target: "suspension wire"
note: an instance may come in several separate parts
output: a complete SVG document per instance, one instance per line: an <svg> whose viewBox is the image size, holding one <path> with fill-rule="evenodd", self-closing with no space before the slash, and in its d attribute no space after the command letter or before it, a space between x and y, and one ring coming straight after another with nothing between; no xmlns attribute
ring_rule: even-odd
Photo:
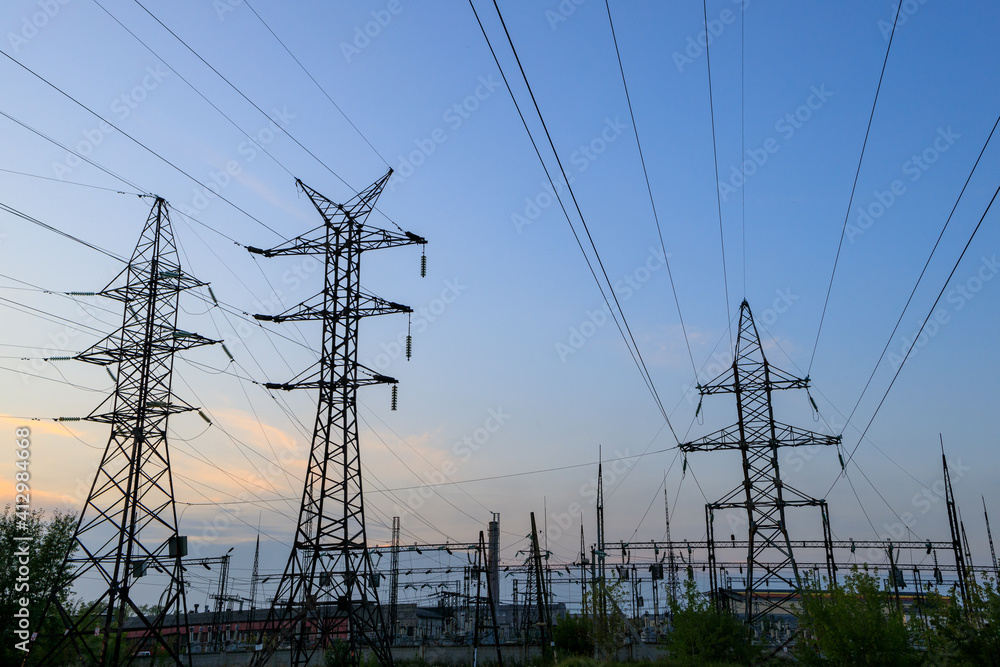
<svg viewBox="0 0 1000 667"><path fill-rule="evenodd" d="M890 463L915 482L925 488L929 488L929 485L902 466L897 460L892 457L874 441L866 435L865 440ZM776 337L762 324L758 325L771 337L775 345L784 355L799 374L804 375L801 369L790 356L787 351L783 349ZM846 416L817 385L812 385L812 389L831 406L840 417ZM816 412L826 427L829 434L835 434L835 429L825 415L817 409ZM856 426L845 421L843 428L849 426L861 434L861 429Z"/></svg>
<svg viewBox="0 0 1000 667"><path fill-rule="evenodd" d="M333 106L383 162L388 167L390 166L383 156L374 146L342 109L332 98L326 90L313 76L303 64L272 29L249 2L248 0L244 0L244 3L258 19L261 23L296 63L299 67L324 95Z"/></svg>
<svg viewBox="0 0 1000 667"><path fill-rule="evenodd" d="M746 154L745 143L745 45L744 35L745 15L745 3L740 6L740 57L741 110L741 167ZM746 256L746 233L745 216L746 192L748 185L745 170L741 190L741 210L742 244L743 295L746 300L747 286L746 275L747 271Z"/></svg>
<svg viewBox="0 0 1000 667"><path fill-rule="evenodd" d="M871 372L859 397L847 419L847 424L851 421L871 384L878 368L885 356L894 337L897 332L905 314L908 309L946 231L974 173L988 145L1000 122L1000 115L990 132L944 224L907 299L875 365Z"/></svg>
<svg viewBox="0 0 1000 667"><path fill-rule="evenodd" d="M984 212L970 235L968 240L941 288L938 295L931 306L917 333L897 369L858 441L852 450L848 458L848 462L852 461L855 454L883 405L889 393L894 385L914 348L919 337L927 323L932 316L945 291L987 215L1000 192L1000 186L998 186ZM831 491L839 479L839 475L830 488Z"/></svg>
<svg viewBox="0 0 1000 667"><path fill-rule="evenodd" d="M689 338L682 314L676 287L673 277L661 227L657 212L638 132L638 128L635 118L618 45L610 8L609 0L605 0L614 46L628 106L633 129L636 139L638 151L653 215L666 267L668 279L672 292L693 372L697 376L697 371Z"/></svg>
<svg viewBox="0 0 1000 667"><path fill-rule="evenodd" d="M527 88L528 92L540 121L551 149L558 165L575 208L583 226L604 278L608 285L611 296L615 303L622 318L622 322L634 347L634 359L640 368L640 372L643 376L646 383L662 415L670 428L676 440L676 434L670 421L667 413L659 397L647 368L633 336L624 313L613 288L590 232L580 207L554 144L535 97L527 78L523 66L520 61L519 56L513 44L512 39L496 1L494 0L493 4L498 17L500 21L523 79ZM480 21L480 27L488 43L490 42ZM606 304L611 308L603 289L601 288L602 296L604 296ZM508 90L511 94L512 100L514 97L508 83ZM567 218L572 228L572 222L567 214ZM471 0L470 3L475 13L475 8ZM553 182L553 191L556 190ZM626 339L626 345L628 346L628 339ZM491 52L493 52L492 46L490 46ZM494 52L494 58L496 61L496 56ZM498 67L500 67L498 60L497 62ZM595 273L595 280L598 278ZM508 80L504 77L505 82ZM591 270L593 274L593 266Z"/></svg>
<svg viewBox="0 0 1000 667"><path fill-rule="evenodd" d="M208 189L208 186L178 166L108 120L48 80L32 70L5 52L0 50L0 54L80 107L95 117L107 124L137 145L151 154L201 187ZM219 192L212 190L213 194L266 229L284 240L284 238L280 233L227 198ZM138 187L128 183L134 187Z"/></svg>
<svg viewBox="0 0 1000 667"><path fill-rule="evenodd" d="M496 64L531 144L546 176L569 227L601 294L634 362L648 389L653 392L649 378L644 374L634 351L628 340L616 313L611 307L604 290L591 261L584 248L578 233L572 221L549 169L542 157L540 150L529 128L504 71L500 64L496 53L474 6L471 0L470 5Z"/></svg>
<svg viewBox="0 0 1000 667"><path fill-rule="evenodd" d="M878 532L873 523L853 483L853 482L847 474L845 465L844 475L847 479L853 493L866 520L877 538L879 537Z"/></svg>
<svg viewBox="0 0 1000 667"><path fill-rule="evenodd" d="M708 41L706 38L706 61L708 80L708 87L714 164L717 198L716 197L720 236L720 244L722 257L724 286L727 315L729 322L729 332L731 348L733 344L732 319L728 286L728 278L721 207L721 188L719 171L713 94L711 70ZM708 25L707 10L707 0L703 0L703 9L706 35L710 34Z"/></svg>
<svg viewBox="0 0 1000 667"><path fill-rule="evenodd" d="M373 410L359 401L360 404L371 412L373 417L379 421L383 426L408 448L447 480L451 477L445 473L401 436ZM490 512L489 508L482 503L478 498L466 491L463 487L459 486L459 490L467 496L484 510ZM376 436L388 447L388 446L376 432ZM411 470L419 478L419 476L416 472Z"/></svg>
<svg viewBox="0 0 1000 667"><path fill-rule="evenodd" d="M363 415L359 415L359 418L362 422L404 468L420 482L425 482L419 473L418 473L401 458L394 448L390 447L380 434L372 428L370 423L365 419ZM478 523L480 519L470 514L447 498L435 488L431 490L442 500L460 513Z"/></svg>
<svg viewBox="0 0 1000 667"><path fill-rule="evenodd" d="M165 59L161 56L101 4L99 0L92 1L123 29L127 32L151 54L159 60L183 81L193 91L221 115L257 148L270 158L290 176L295 179L294 174L280 161L250 135L246 132L231 118L216 105L207 98L204 94L179 72L168 64Z"/></svg>
<svg viewBox="0 0 1000 667"><path fill-rule="evenodd" d="M665 473L663 478L659 485L654 492L651 500L644 513L637 524L636 527L628 541L633 541L656 500L660 498L660 493L661 489L666 490L666 484L667 476L674 466L680 455L679 448L675 453L670 465Z"/></svg>
<svg viewBox="0 0 1000 667"><path fill-rule="evenodd" d="M301 142L285 128L275 121L258 105L245 94L217 69L212 65L196 51L184 40L166 25L138 0L134 0L137 5L199 60L210 69L241 97L272 123L278 129L315 160L327 171L357 195L359 191L350 184L312 151ZM399 225L382 211L376 208L388 220L401 231L403 231Z"/></svg>
<svg viewBox="0 0 1000 667"><path fill-rule="evenodd" d="M126 259L102 248L45 223L21 211L1 202L0 203L0 209L47 230L101 253L108 257L123 263L128 263Z"/></svg>
<svg viewBox="0 0 1000 667"><path fill-rule="evenodd" d="M154 196L150 193L144 191L141 187L121 176L98 164L85 156L29 125L0 110L1 115L27 130L70 153L123 183L134 189L139 191L138 196Z"/></svg>
<svg viewBox="0 0 1000 667"><path fill-rule="evenodd" d="M89 188L124 195L129 195L141 197L144 193L136 192L129 192L106 187L72 181L69 181L53 177L49 177L36 174L8 169L4 169L0 168L0 172L33 178L51 181L63 184Z"/></svg>
<svg viewBox="0 0 1000 667"><path fill-rule="evenodd" d="M829 283L825 298L814 346L807 371L807 376L810 372L814 362L823 326L842 249L851 210L867 145L881 87L886 69L894 34L902 3L899 3L887 46L866 130L846 211Z"/></svg>

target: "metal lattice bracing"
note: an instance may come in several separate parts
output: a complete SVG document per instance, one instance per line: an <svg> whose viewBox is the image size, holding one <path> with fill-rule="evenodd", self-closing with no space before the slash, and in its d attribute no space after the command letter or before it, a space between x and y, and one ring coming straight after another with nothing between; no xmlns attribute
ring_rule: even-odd
<svg viewBox="0 0 1000 667"><path fill-rule="evenodd" d="M773 586L788 592L789 599L800 583L799 573L788 532L785 509L789 507L818 506L821 510L828 575L833 581L835 574L828 512L825 500L814 499L784 483L779 473L778 447L812 445L839 445L840 437L819 434L775 421L773 412L772 391L786 389L807 389L809 381L792 376L770 365L765 357L749 306L745 300L741 305L739 331L732 367L707 384L698 386L701 396L731 392L736 395L738 422L700 439L680 445L684 452L738 450L742 457L743 483L718 501L706 506L709 560L713 595L721 599L716 561L714 530L714 514L716 510L740 509L745 511L749 526L747 546L745 587L743 601L746 622L760 634L762 618L786 601L779 596L755 597L755 593Z"/></svg>
<svg viewBox="0 0 1000 667"><path fill-rule="evenodd" d="M353 662L359 662L361 645L368 645L382 665L392 665L390 637L379 602L378 583L366 537L360 450L358 435L356 392L360 386L396 382L361 366L357 360L358 324L363 316L411 312L410 308L363 292L360 286L361 252L427 242L413 233L386 231L365 224L392 171L344 204L336 204L298 180L297 185L307 194L324 220L321 226L271 250L248 249L267 257L291 255L317 255L325 258L324 288L317 296L280 315L257 315L258 320L278 322L313 320L322 322L322 345L320 363L291 383L267 383L268 389L314 388L318 393L318 406L298 521L291 552L265 624L265 636L252 664L264 665L281 643L290 642L292 667L304 665L337 634L348 633Z"/></svg>
<svg viewBox="0 0 1000 667"><path fill-rule="evenodd" d="M171 624L186 630L187 622L182 558L186 553L186 538L179 536L166 432L169 415L195 409L174 397L170 386L175 352L214 342L177 328L177 309L180 292L203 284L181 271L165 200L156 198L137 246L125 270L99 294L123 303L124 319L120 329L75 358L117 370L115 392L85 419L110 425L111 435L73 536L75 556L66 560L71 575L64 588L83 578L97 580L105 590L84 608L71 614L53 594L45 613L57 612L65 625L65 634L52 652L36 664L49 664L50 658L72 648L87 665L152 664L153 658L137 658L139 650L169 658L176 664L191 664L179 645L186 633L164 634L164 617L172 613ZM123 629L127 619L131 630L145 633L139 641L127 640ZM143 611L139 603L152 601L160 605L157 612ZM133 596L133 586L142 583L142 601Z"/></svg>

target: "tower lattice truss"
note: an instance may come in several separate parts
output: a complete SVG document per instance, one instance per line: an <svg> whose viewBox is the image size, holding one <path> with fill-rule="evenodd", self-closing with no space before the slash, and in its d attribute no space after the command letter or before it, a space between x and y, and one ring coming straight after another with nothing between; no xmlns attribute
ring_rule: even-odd
<svg viewBox="0 0 1000 667"><path fill-rule="evenodd" d="M179 351L215 342L177 328L177 309L180 292L205 284L182 272L165 201L157 197L127 268L98 295L122 302L124 314L121 328L74 358L106 367L117 378L114 393L84 419L110 425L111 434L79 520L65 564L69 576L51 596L45 613L57 612L66 630L51 653L36 664L46 664L67 650L74 650L85 665L116 666L135 663L140 648L173 660L175 664L189 664L190 654L182 654L180 633L164 633L166 615L172 616L170 625L187 628L182 556L186 555L186 538L179 536L166 432L169 415L195 409L172 395L171 384L174 355ZM96 580L103 590L98 597L78 610L68 610L60 601L59 593L81 579ZM130 630L143 633L142 643L126 639L126 619ZM152 610L139 602L157 601ZM140 583L141 599L135 593Z"/></svg>
<svg viewBox="0 0 1000 667"><path fill-rule="evenodd" d="M356 392L359 387L397 381L367 369L357 362L358 324L364 316L412 312L410 308L364 292L359 285L362 252L398 246L427 243L423 238L408 232L394 232L366 225L367 220L392 171L344 204L337 204L298 181L324 220L319 227L269 251L250 247L250 251L268 257L291 255L318 255L325 263L323 290L318 295L279 315L256 315L259 320L277 322L312 320L322 322L322 345L319 363L289 383L267 383L268 389L316 389L318 404L299 515L292 548L269 613L253 665L264 665L281 644L291 645L291 666L305 665L335 637L348 634L353 662L358 663L361 645L368 645L382 665L392 665L389 632L378 600L379 575L374 569L366 538L361 459L358 435Z"/></svg>
<svg viewBox="0 0 1000 667"><path fill-rule="evenodd" d="M702 396L727 393L736 394L738 422L704 437L681 445L683 452L738 450L742 460L743 482L717 502L707 503L708 554L712 593L720 604L741 599L745 621L759 634L767 632L762 619L793 596L800 583L800 572L793 552L786 519L786 507L820 507L827 572L832 582L836 577L827 504L825 500L813 498L783 482L780 475L778 455L779 448L812 445L840 445L841 437L820 434L775 421L771 395L776 390L808 388L809 380L795 377L770 365L764 353L749 305L745 300L741 305L738 336L732 366L712 381L698 388ZM720 587L716 556L717 543L714 536L714 515L717 510L744 510L748 526L745 585L742 597Z"/></svg>

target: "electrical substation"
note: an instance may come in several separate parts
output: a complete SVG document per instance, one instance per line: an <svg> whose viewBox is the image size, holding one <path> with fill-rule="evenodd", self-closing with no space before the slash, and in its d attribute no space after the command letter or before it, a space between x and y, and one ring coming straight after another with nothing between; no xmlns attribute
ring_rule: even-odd
<svg viewBox="0 0 1000 667"><path fill-rule="evenodd" d="M441 228L421 229L429 211L395 220L380 209L434 152L459 145L459 136L433 129L395 170L250 4L247 8L385 165L365 170L365 188L354 188L286 128L296 117L286 109L267 112L140 3L139 7L266 119L265 129L250 135L190 81L171 70L241 133L238 154L253 156L198 179L6 53L3 55L102 123L109 137L127 139L197 185L193 200L206 206L175 205L104 166L96 145L68 152L119 182L110 193L137 197L149 211L145 221L118 221L123 237L138 239L130 256L119 256L94 240L83 240L5 203L0 210L122 264L123 269L105 285L77 285L83 291L58 292L17 280L17 288L72 299L88 299L82 312L103 312L114 320L114 331L56 316L60 324L77 327L55 354L19 358L57 368L62 386L101 394L90 413L9 418L31 423L42 443L44 427L55 425L92 450L94 467L66 549L55 559L62 565L44 591L31 591L44 604L28 641L44 650L25 650L22 667L307 667L334 664L391 666L418 659L428 664L555 664L560 622L586 627L594 660L657 660L665 656L676 615L695 598L736 623L764 660L789 657L804 633L802 601L808 591L837 586L857 571L872 575L882 586L893 609L908 620L924 618L929 599L946 600L958 617L976 618L982 587L1000 581L986 496L973 521L963 518L951 473L948 435L933 434L934 468L941 485L926 485L879 448L893 465L929 494L920 501L927 518L918 533L863 471L856 455L905 364L935 333L926 332L998 194L998 187L972 230L942 252L951 269L914 335L896 356L890 347L912 302L921 309L925 304L915 297L960 202L953 207L846 423L833 425L820 389L833 381L814 367L903 4L896 7L879 46L880 70L859 154L850 156L853 181L829 282L821 278L826 300L808 297L821 315L807 368L798 368L777 341L786 322L762 299L755 321L756 292L747 288L747 266L774 264L771 247L748 250L743 210L749 173L744 158L763 152L765 159L793 151L792 143L748 150L741 125L739 179L743 270L742 296L728 261L722 206L730 194L720 165L715 112L722 107L718 80L713 89L713 42L739 16L739 122L744 122L742 10L724 9L718 20L709 20L707 2L698 7L703 16L703 43L689 38L687 55L674 60L680 74L686 66L704 66L715 182L707 226L722 255L722 272L682 257L689 249L664 240L664 229L683 226L681 213L659 214L609 1L600 16L613 48L615 86L621 85L631 124L607 117L597 139L583 145L568 161L543 98L533 89L499 4L471 2L466 27L473 30L486 64L503 80L478 77L475 91L440 116L455 134L491 96L504 94L516 113L506 114L545 172L540 195L526 198L526 211L549 214L568 222L574 261L588 288L598 287L598 309L586 308L584 325L571 328L569 354L594 352L599 328L614 341L615 364L639 373L660 429L642 453L605 455L616 442L574 441L573 448L558 452L565 460L545 459L547 442L524 444L537 450L518 462L518 472L485 470L507 450L486 450L476 462L479 477L453 477L442 428L421 424L403 438L371 411L381 423L368 422L365 395L374 395L396 416L406 385L417 384L424 418L438 393L419 388L420 373L441 373L443 383L456 380L440 368L421 367L412 377L394 372L396 359L414 357L414 329L422 331L432 322L439 333L463 315L458 307L443 315L460 291L425 312L389 299L408 298L428 275L427 243L433 248ZM618 282L604 233L615 227L615 243L630 244L631 230L612 213L594 214L583 174L627 128L636 148L658 242L635 272ZM594 497L580 489L588 504L571 521L580 521L578 552L576 523L561 525L575 554L550 548L548 480L527 492L510 479L586 467ZM200 271L184 244L189 233L207 247L217 270L255 292L200 233L213 233L255 266L270 294L255 294L244 305L233 305ZM609 517L642 513L631 497L605 492L608 464L653 464L655 454L675 456L635 529ZM728 321L685 323L674 272L698 273L698 280L718 280ZM375 60L375 37L401 25L419 10L377 9L342 52L348 62L365 54ZM238 395L204 402L174 368L181 363L240 384L247 410ZM609 398L600 418L615 428L634 413L617 412L615 383L593 374L576 376L560 355L567 380ZM880 367L892 377L855 444L844 433ZM425 500L434 496L477 525L449 537L420 512ZM219 231L207 204L227 205L279 238L266 248L254 229ZM287 215L264 223L225 188L241 179ZM526 387L539 380L514 371L480 377L472 369L454 394L460 398L470 385L495 385L528 396ZM858 472L899 522L898 533L878 530L854 485ZM654 381L676 361L692 384L670 411ZM193 433L189 423L182 436L175 425L185 419L234 445L248 465L230 465ZM303 173L304 183L279 158L293 143L339 180ZM452 451L473 457L503 424L503 407ZM81 361L112 384L109 392L73 383L58 369ZM256 180L249 163L261 154L295 180L278 186ZM379 456L378 471L397 462L418 480L417 485L395 487L377 478L371 458ZM489 248L498 265L469 260L470 267L529 273L522 257ZM491 364L506 365L508 350L484 343L475 360L456 356L447 363L463 370L487 357ZM376 321L405 318L406 329L393 343L367 337ZM391 433L418 455L434 472L420 476L396 452L383 433ZM476 495L475 482L511 483L508 493L530 511L508 512L507 495ZM583 2L562 2L546 15L554 35ZM536 225L537 237L517 247L527 255L559 256ZM906 192L892 185L875 193L884 214ZM961 201L994 135L991 130L964 183L955 188ZM712 357L721 371L707 374L704 342L723 331ZM246 342L255 335L276 365L265 369ZM101 447L85 441L91 432L69 430L84 421L103 429ZM838 483L844 496L848 484L859 508L845 506L832 494ZM210 523L184 519L185 510L216 512ZM512 222L520 235L537 216L512 214ZM708 474L729 491L719 495L694 474ZM657 280L675 311L651 300ZM61 148L67 147L0 110L11 121ZM465 494L478 507L452 502L441 490ZM677 200L693 196L682 179L672 184ZM240 574L238 562L253 547L252 571ZM829 95L799 107L817 116ZM989 560L974 562L972 547L989 545ZM810 473L825 472L834 486L818 486ZM511 300L521 298L506 274L503 289ZM187 467L178 466L175 443L183 441ZM49 313L3 297L29 315ZM218 350L217 364L188 358ZM637 313L655 311L654 323L636 324ZM263 414L288 417L282 428L271 425ZM678 508L682 489L701 495ZM294 195L308 209L308 219L289 202ZM872 533L851 534L863 517ZM642 539L651 523L663 539ZM536 329L523 320L513 338ZM477 327L496 325L477 310ZM240 496L218 488L233 484L246 491ZM581 440L575 424L556 424ZM789 126L788 142L808 119ZM667 447L649 450L662 432ZM499 155L481 155L480 161L503 163ZM221 335L223 321L240 341ZM802 451L792 472L788 455ZM467 404L451 406L455 414L471 410ZM964 293L955 314L973 299ZM952 135L939 129L934 145ZM97 591L75 599L69 591ZM150 54L158 55L122 23ZM553 311L568 306L548 298ZM934 162L951 147L936 149ZM687 432L674 426L690 419Z"/></svg>

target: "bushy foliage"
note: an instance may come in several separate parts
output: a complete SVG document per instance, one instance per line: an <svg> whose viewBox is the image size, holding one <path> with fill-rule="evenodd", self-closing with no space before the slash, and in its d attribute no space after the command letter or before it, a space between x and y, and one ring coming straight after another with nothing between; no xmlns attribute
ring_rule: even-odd
<svg viewBox="0 0 1000 667"><path fill-rule="evenodd" d="M842 583L823 587L817 579L807 578L801 592L799 626L802 631L795 652L800 661L809 665L907 665L915 663L916 655L909 641L909 633L902 613L891 601L888 586L883 587L879 579L865 570L854 569Z"/></svg>
<svg viewBox="0 0 1000 667"><path fill-rule="evenodd" d="M592 655L594 651L594 644L592 636L593 620L586 616L573 616L567 615L560 619L553 629L553 637L559 655L586 656ZM564 667L583 667L576 664L570 665L568 664Z"/></svg>
<svg viewBox="0 0 1000 667"><path fill-rule="evenodd" d="M896 603L888 585L865 570L854 569L842 584L822 586L815 580L808 580L803 588L799 624L802 631L795 650L796 657L806 665L1000 665L1000 596L994 582L969 582L969 606L964 607L955 588L945 597L928 587L921 598L904 612Z"/></svg>
<svg viewBox="0 0 1000 667"><path fill-rule="evenodd" d="M751 643L747 629L743 622L731 614L719 611L698 591L694 582L688 579L682 596L671 604L673 627L666 640L672 664L683 665L704 665L714 663L748 664L760 653Z"/></svg>
<svg viewBox="0 0 1000 667"><path fill-rule="evenodd" d="M28 600L28 631L39 633L38 640L30 644L31 655L46 654L53 639L61 636L61 623L51 608L43 623L42 617L49 597L54 591L65 608L70 608L70 588L62 583L67 579L68 569L63 564L71 544L77 518L71 514L54 513L50 519L46 519L41 509L18 514L8 505L0 519L0 645L0 664L20 664L26 654L14 646L24 639L17 634L22 599ZM18 578L23 559L29 575Z"/></svg>

